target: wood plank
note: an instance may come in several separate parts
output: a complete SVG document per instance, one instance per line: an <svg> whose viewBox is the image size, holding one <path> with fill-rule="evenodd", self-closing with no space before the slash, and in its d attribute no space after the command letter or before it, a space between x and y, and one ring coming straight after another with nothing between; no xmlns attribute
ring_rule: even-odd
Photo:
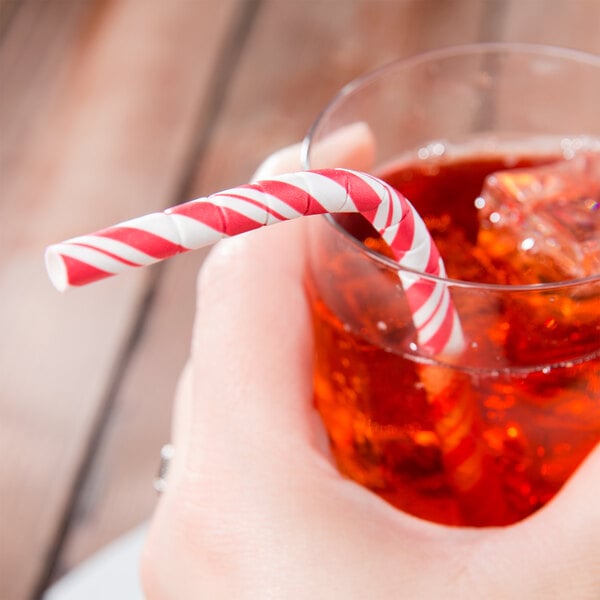
<svg viewBox="0 0 600 600"><path fill-rule="evenodd" d="M12 19L15 15L17 11L21 4L21 0L0 0L0 40L2 38L9 27Z"/></svg>
<svg viewBox="0 0 600 600"><path fill-rule="evenodd" d="M91 435L101 415L152 273L152 269L61 297L51 288L43 270L42 255L45 244L172 203L186 174L189 153L202 126L201 111L237 4L236 0L175 1L64 2L28 2L16 14L0 50L3 87L0 127L3 133L0 163L3 201L0 205L0 296L2 300L0 363L0 453L3 458L0 469L3 526L0 562L0 598L30 598L44 572Z"/></svg>
<svg viewBox="0 0 600 600"><path fill-rule="evenodd" d="M200 169L193 187L193 193L204 193L236 184L247 179L261 160L276 149L301 140L322 108L342 86L357 76L394 60L434 48L478 39L484 6L479 0L458 0L447 3L434 0L412 0L400 2L346 1L284 3L272 0L263 2L260 17L239 67L239 72L228 95L227 111L220 120L210 152Z"/></svg>
<svg viewBox="0 0 600 600"><path fill-rule="evenodd" d="M289 3L264 0L260 9L225 99L204 158L200 163L186 196L197 196L246 181L260 160L275 149L300 139L321 107L341 85L360 73L399 57L447 45L517 36L505 30L507 2L471 0L418 0L405 2L343 1ZM158 450L167 437L172 392L187 352L194 305L193 286L203 255L198 253L167 262L145 326L117 395L108 426L77 506L76 518L67 538L57 573L71 568L105 542L149 515L156 499L149 485L156 467ZM538 35L532 24L523 24L518 36ZM570 23L581 18L574 9Z"/></svg>
<svg viewBox="0 0 600 600"><path fill-rule="evenodd" d="M359 73L401 56L434 46L440 42L453 43L463 39L478 39L481 16L480 4L470 1L454 3L455 16L459 14L463 29L448 25L449 12L436 2L306 2L299 3L263 2L240 59L204 158L198 165L197 175L186 196L194 197L246 181L260 161L274 149L300 139L321 107L341 85ZM198 253L168 261L142 335L118 392L108 426L77 507L77 515L61 556L58 574L71 568L108 540L148 517L155 503L155 496L150 484L156 468L159 448L168 438L168 417L177 378L187 355L194 308L194 282L203 255ZM427 21L430 27L424 35L408 35L412 30ZM377 46L371 42L377 33Z"/></svg>
<svg viewBox="0 0 600 600"><path fill-rule="evenodd" d="M151 485L157 466L157 459L160 448L169 438L171 409L176 382L189 350L190 334L195 302L195 283L197 272L206 252L199 251L170 260L168 267L152 301L151 315L159 314L161 319L149 318L143 328L123 381L118 390L102 442L97 450L74 510L73 521L50 578L52 582L108 542L148 517L155 506L156 495ZM229 37L221 57L225 71L230 62L235 62L236 49L244 35L245 21L251 18L252 8L231 4L230 19L236 22L229 30ZM208 123L203 123L196 136L201 138ZM238 14L234 20L234 7L239 7Z"/></svg>
<svg viewBox="0 0 600 600"><path fill-rule="evenodd" d="M552 70L548 63L539 62L537 66L542 77L533 86L529 85L531 80L529 73L521 72L522 82L497 87L494 110L496 122L509 124L513 131L527 130L557 136L582 134L600 136L600 112L597 107L600 94L600 80L597 67L595 76L591 77L591 68L584 74L576 69L572 72ZM496 32L498 40L546 44L590 52L598 56L600 52L600 3L593 0L548 0L530 0L524 3L512 0L506 4L506 12Z"/></svg>
<svg viewBox="0 0 600 600"><path fill-rule="evenodd" d="M600 55L600 3L596 0L529 0L525 2L518 0L509 0L506 4L506 15L501 30L501 41L509 41L548 44L582 50Z"/></svg>
<svg viewBox="0 0 600 600"><path fill-rule="evenodd" d="M170 439L170 425L172 405L177 379L188 355L195 300L195 283L198 270L206 252L201 250L172 260L162 277L152 304L152 313L142 331L136 350L129 363L124 381L120 387L103 437L77 501L68 535L51 579L56 579L113 539L127 531L149 517L155 506L157 496L152 487L152 480L156 474L160 447Z"/></svg>

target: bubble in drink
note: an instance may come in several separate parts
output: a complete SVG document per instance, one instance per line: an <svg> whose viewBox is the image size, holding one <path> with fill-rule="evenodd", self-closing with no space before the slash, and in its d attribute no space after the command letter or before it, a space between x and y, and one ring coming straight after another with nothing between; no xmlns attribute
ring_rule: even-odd
<svg viewBox="0 0 600 600"><path fill-rule="evenodd" d="M505 264L505 269L511 273L512 283L542 283L587 277L600 272L600 153L581 153L568 160L559 161L543 166L499 171L487 177L481 195L476 201L480 220L479 243L493 260Z"/></svg>

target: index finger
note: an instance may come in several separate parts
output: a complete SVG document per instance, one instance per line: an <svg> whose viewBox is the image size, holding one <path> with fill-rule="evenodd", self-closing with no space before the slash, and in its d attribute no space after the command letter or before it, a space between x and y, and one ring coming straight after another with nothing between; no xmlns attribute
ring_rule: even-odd
<svg viewBox="0 0 600 600"><path fill-rule="evenodd" d="M321 447L321 432L312 403L312 339L310 318L303 282L306 247L306 223L302 221L281 224L252 234L228 240L215 249L204 265L198 281L198 302L192 352L193 402L190 464L205 469L206 456L219 456L225 465L228 460L265 460L267 453L276 459Z"/></svg>

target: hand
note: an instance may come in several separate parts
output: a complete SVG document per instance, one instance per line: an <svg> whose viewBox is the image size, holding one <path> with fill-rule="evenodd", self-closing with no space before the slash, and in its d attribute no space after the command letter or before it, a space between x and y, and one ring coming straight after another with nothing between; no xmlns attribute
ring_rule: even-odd
<svg viewBox="0 0 600 600"><path fill-rule="evenodd" d="M597 598L600 587L600 510L600 450L595 451L553 502L525 521L506 528L472 529L450 528L418 520L395 509L365 489L339 475L329 457L322 427L312 405L311 326L302 284L307 222L302 220L279 225L223 242L210 254L199 276L197 313L190 359L179 386L173 437L176 451L166 489L154 517L143 561L143 580L148 600L299 598L415 599L464 598Z"/></svg>

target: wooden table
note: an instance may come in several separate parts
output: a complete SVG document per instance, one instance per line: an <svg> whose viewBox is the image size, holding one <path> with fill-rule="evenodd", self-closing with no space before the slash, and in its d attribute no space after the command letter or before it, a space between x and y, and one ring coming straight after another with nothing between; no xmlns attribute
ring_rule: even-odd
<svg viewBox="0 0 600 600"><path fill-rule="evenodd" d="M277 148L301 139L320 108L343 83L363 72L399 57L446 45L487 40L543 42L600 52L600 1L596 0L53 0L2 0L0 28L0 193L0 322L0 600L36 598L47 585L113 538L149 517L157 500L151 486L161 445L168 440L171 404L176 381L187 354L194 303L194 281L204 253L200 252L64 295L54 292L45 276L42 255L46 244L246 181L261 159Z"/></svg>

